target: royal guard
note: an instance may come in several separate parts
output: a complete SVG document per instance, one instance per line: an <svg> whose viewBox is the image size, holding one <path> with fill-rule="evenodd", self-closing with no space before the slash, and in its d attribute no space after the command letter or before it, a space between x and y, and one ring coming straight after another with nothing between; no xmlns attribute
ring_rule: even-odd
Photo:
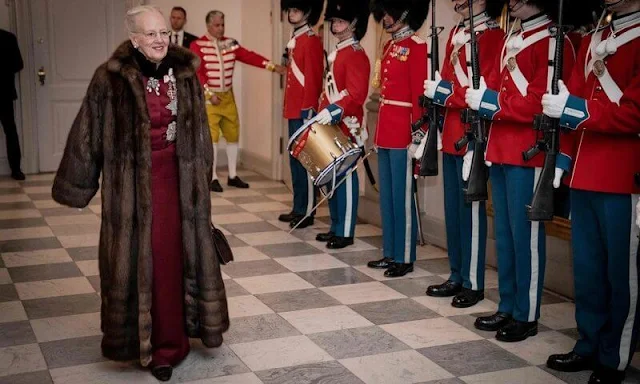
<svg viewBox="0 0 640 384"><path fill-rule="evenodd" d="M461 119L461 112L468 107L465 101L466 90L470 86L472 75L470 67L471 46L469 29L470 13L467 0L452 0L454 9L464 20L450 31L441 78L424 81L425 95L437 104L445 108L441 142L443 157L443 170L445 213L445 220L447 232L447 247L451 271L449 279L442 284L430 286L427 290L427 295L437 297L453 297L452 306L459 308L471 307L484 298L485 258L486 252L487 226L485 202L465 203L463 190L466 186L466 180L463 176L463 163L471 160L466 147L458 151L454 144L465 135L466 126ZM473 2L474 26L478 44L478 56L481 74L488 76L496 65L495 57L499 56L504 40L504 33L495 19L501 14L504 4L503 0L487 0Z"/></svg>
<svg viewBox="0 0 640 384"><path fill-rule="evenodd" d="M572 232L572 242L577 326L580 336L573 350L567 354L551 356L546 364L551 368L562 371L594 370L588 383L621 383L636 348L638 327L638 235L640 231L636 223L640 214L636 208L640 191L636 176L640 169L640 69L637 64L640 60L640 0L605 0L606 11L613 13L610 24L604 27L599 26L583 41L573 73L566 86L560 83L558 95L545 95L542 100L544 115L559 119L561 127L568 128L570 133L561 137L562 163L569 173L565 180L570 188Z"/></svg>
<svg viewBox="0 0 640 384"><path fill-rule="evenodd" d="M320 111L314 120L321 124L339 125L343 132L350 137L352 141L362 148L367 138L366 127L364 127L364 104L367 100L369 87L370 62L364 50L359 43L366 33L370 13L368 0L328 0L324 21L330 22L331 32L339 41L335 49L328 56L329 67L325 76L324 89L320 103ZM359 184L357 172L351 172L333 194L329 201L331 224L329 232L317 234L316 240L327 243L327 248L339 249L353 244L357 214L359 191ZM344 171L350 173L352 167Z"/></svg>
<svg viewBox="0 0 640 384"><path fill-rule="evenodd" d="M285 58L287 66L286 77L286 86L284 98L284 118L288 119L289 137L293 136L305 123L316 115L322 89L324 69L324 54L321 37L316 34L313 28L319 21L324 5L324 0L281 0L281 10L287 13L288 21L294 28L293 35L286 48ZM283 222L289 222L291 227L304 228L313 224L315 215L313 211L316 201L315 191L312 180L305 169L299 161L290 155L290 165L293 189L293 208L291 212L279 216L279 220Z"/></svg>
<svg viewBox="0 0 640 384"><path fill-rule="evenodd" d="M376 64L374 79L374 86L380 86L380 103L379 116L375 136L375 144L378 149L378 159L380 186L380 204L383 229L383 259L369 262L369 268L385 269L385 277L399 277L413 271L413 263L416 257L417 221L413 188L414 179L412 161L426 127L420 127L421 134L412 138L412 125L422 118L423 110L419 99L423 92L423 83L427 78L427 60L428 52L427 43L414 32L421 27L427 17L430 1L420 0L374 0L373 5L373 13L375 18L392 37L384 46L381 58Z"/></svg>
<svg viewBox="0 0 640 384"><path fill-rule="evenodd" d="M479 112L481 118L492 121L489 133L485 160L490 169L490 177L494 210L500 301L497 313L476 319L475 328L486 331L497 331L496 338L501 341L510 342L521 341L537 334L545 267L545 232L543 223L528 221L526 208L531 202L545 156L538 156L529 161L524 160L523 155L537 140L537 131L533 129L534 117L542 112L541 101L543 94L550 89L554 72L555 38L552 34L553 19L558 14L558 3L554 0L509 0L509 16L521 20L521 29L515 32L511 30L496 64L487 81L482 76L479 89L468 88L465 97L468 107ZM565 69L570 69L575 61L570 40L566 39L563 58ZM571 72L566 70L563 79Z"/></svg>
<svg viewBox="0 0 640 384"><path fill-rule="evenodd" d="M219 11L211 11L206 15L207 34L192 43L190 49L200 57L201 64L198 70L198 76L205 90L207 116L212 138L214 151L213 176L210 189L215 192L223 192L222 187L219 182L216 171L217 155L217 144L221 134L227 142L226 153L227 151L229 172L228 185L239 188L246 188L250 186L237 176L237 167L239 128L239 119L233 91L233 76L236 61L284 74L285 68L275 64L263 56L244 48L234 39L224 36L225 29L224 14Z"/></svg>

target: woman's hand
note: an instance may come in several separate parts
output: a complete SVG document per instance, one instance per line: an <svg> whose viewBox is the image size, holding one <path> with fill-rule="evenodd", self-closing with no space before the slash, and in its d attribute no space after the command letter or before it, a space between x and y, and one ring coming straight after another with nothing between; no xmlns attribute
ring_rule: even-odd
<svg viewBox="0 0 640 384"><path fill-rule="evenodd" d="M210 98L210 101L212 105L216 105L216 106L221 104L221 101L219 97L214 93L213 93Z"/></svg>

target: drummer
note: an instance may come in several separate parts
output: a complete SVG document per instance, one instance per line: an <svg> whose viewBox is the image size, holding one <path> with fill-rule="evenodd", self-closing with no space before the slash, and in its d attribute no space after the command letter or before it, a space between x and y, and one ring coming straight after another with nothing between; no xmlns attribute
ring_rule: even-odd
<svg viewBox="0 0 640 384"><path fill-rule="evenodd" d="M325 75L324 84L324 91L321 97L320 111L314 120L321 124L339 125L343 132L350 137L359 147L363 147L366 139L366 129L363 125L363 106L368 96L370 65L368 57L359 43L366 33L369 19L369 0L328 0L325 16L325 21L329 22L331 32L339 41L335 49L328 57L328 70ZM357 174L351 167L346 170L346 179L333 193L329 201L331 224L329 232L317 234L316 241L325 242L328 249L341 249L353 244L357 214L359 191L359 183Z"/></svg>

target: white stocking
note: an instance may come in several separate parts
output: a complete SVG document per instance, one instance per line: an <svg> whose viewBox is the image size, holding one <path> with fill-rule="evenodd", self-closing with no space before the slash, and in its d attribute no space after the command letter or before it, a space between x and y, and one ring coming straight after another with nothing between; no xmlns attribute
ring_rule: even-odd
<svg viewBox="0 0 640 384"><path fill-rule="evenodd" d="M212 176L212 180L217 180L218 178L216 169L217 165L217 161L218 155L217 156L218 151L218 147L217 143L213 143L213 157Z"/></svg>
<svg viewBox="0 0 640 384"><path fill-rule="evenodd" d="M229 174L229 179L234 179L237 175L237 167L238 147L238 143L228 143L226 148L228 160Z"/></svg>

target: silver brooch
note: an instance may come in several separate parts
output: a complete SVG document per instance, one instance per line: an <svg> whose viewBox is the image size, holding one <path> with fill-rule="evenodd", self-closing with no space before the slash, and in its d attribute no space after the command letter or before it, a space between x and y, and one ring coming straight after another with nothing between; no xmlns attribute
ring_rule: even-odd
<svg viewBox="0 0 640 384"><path fill-rule="evenodd" d="M175 141L177 136L177 123L174 121L168 125L168 128L166 132L166 141L171 142Z"/></svg>
<svg viewBox="0 0 640 384"><path fill-rule="evenodd" d="M151 76L148 80L146 90L150 93L155 92L156 96L160 96L159 88L160 90L160 85L159 80L152 77Z"/></svg>

